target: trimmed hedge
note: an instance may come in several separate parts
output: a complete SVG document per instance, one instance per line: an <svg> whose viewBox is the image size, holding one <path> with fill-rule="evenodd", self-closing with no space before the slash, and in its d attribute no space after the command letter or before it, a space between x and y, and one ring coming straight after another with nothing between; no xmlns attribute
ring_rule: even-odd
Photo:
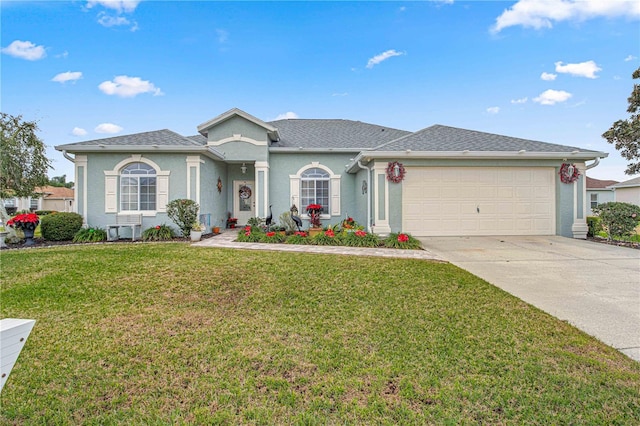
<svg viewBox="0 0 640 426"><path fill-rule="evenodd" d="M46 215L40 218L40 227L42 236L45 240L56 241L71 241L82 226L83 220L82 216L76 213L58 212L60 213Z"/></svg>

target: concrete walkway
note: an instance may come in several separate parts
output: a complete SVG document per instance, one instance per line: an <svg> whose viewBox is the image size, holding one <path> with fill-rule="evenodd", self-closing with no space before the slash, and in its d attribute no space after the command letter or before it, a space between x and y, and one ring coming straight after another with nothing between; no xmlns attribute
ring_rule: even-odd
<svg viewBox="0 0 640 426"><path fill-rule="evenodd" d="M568 322L640 362L640 250L556 236L533 236L529 237L437 237L421 238L423 245L427 250L560 319Z"/></svg>
<svg viewBox="0 0 640 426"><path fill-rule="evenodd" d="M240 249L278 251L316 253L339 254L357 256L371 256L393 258L402 258L443 261L441 258L428 250L408 250L368 248L361 248L338 246L323 246L301 245L275 244L235 242L240 229L226 229L220 234L193 244L194 246L205 247L232 248Z"/></svg>

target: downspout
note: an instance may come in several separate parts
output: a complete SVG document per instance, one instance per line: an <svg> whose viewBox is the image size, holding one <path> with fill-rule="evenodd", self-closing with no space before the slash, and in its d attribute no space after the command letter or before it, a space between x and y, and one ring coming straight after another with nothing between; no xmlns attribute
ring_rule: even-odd
<svg viewBox="0 0 640 426"><path fill-rule="evenodd" d="M585 171L595 167L599 164L600 160L599 156L598 158L597 156L594 161L595 162L589 165L586 165Z"/></svg>
<svg viewBox="0 0 640 426"><path fill-rule="evenodd" d="M372 233L371 224L371 186L370 181L371 173L371 169L362 165L359 159L356 164L362 169L367 171L367 231Z"/></svg>
<svg viewBox="0 0 640 426"><path fill-rule="evenodd" d="M66 150L63 150L62 153L63 156L68 160L73 163L75 163L75 158L72 157L68 154L67 154Z"/></svg>

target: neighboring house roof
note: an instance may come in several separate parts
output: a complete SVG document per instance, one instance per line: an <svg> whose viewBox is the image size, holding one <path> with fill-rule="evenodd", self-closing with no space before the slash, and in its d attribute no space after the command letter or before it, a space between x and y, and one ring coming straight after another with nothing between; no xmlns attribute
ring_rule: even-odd
<svg viewBox="0 0 640 426"><path fill-rule="evenodd" d="M43 198L48 199L73 199L75 194L73 189L68 188L64 187L45 186L43 187L37 187L34 192L42 194Z"/></svg>
<svg viewBox="0 0 640 426"><path fill-rule="evenodd" d="M488 151L495 152L502 151L551 152L571 153L575 151L580 152L598 153L594 151L590 151L579 148L519 138L439 125L434 125L377 147L375 151L393 151L409 149L413 151Z"/></svg>
<svg viewBox="0 0 640 426"><path fill-rule="evenodd" d="M618 188L636 187L640 187L640 177L636 177L636 178L621 182L611 186L611 188L617 189Z"/></svg>
<svg viewBox="0 0 640 426"><path fill-rule="evenodd" d="M591 178L587 176L586 179L586 190L611 189L606 187L608 187L617 183L618 183L618 181L612 180L601 180L593 178Z"/></svg>
<svg viewBox="0 0 640 426"><path fill-rule="evenodd" d="M286 119L269 122L279 130L280 140L272 143L272 147L294 148L343 149L352 149L358 151L365 149L372 149L382 144L409 134L410 132L358 121L338 119Z"/></svg>

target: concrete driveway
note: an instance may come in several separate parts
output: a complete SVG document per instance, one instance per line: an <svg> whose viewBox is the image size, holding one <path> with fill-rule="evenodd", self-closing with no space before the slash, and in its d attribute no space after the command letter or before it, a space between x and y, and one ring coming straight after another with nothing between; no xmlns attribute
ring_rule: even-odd
<svg viewBox="0 0 640 426"><path fill-rule="evenodd" d="M640 250L554 236L506 237L426 237L420 239L426 249L455 265L460 267L556 317L566 321L640 362Z"/></svg>

